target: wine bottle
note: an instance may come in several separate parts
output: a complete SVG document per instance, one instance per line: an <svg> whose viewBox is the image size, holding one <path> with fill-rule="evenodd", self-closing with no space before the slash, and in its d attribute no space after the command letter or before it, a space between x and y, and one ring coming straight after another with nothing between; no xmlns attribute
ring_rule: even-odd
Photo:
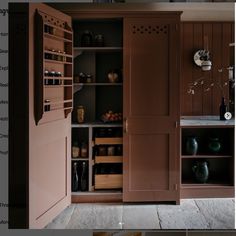
<svg viewBox="0 0 236 236"><path fill-rule="evenodd" d="M82 166L81 179L81 191L87 191L87 175L86 166L86 162L82 162Z"/></svg>
<svg viewBox="0 0 236 236"><path fill-rule="evenodd" d="M78 173L77 166L77 162L74 162L73 166L72 179L72 190L73 192L78 191L79 187L79 182Z"/></svg>
<svg viewBox="0 0 236 236"><path fill-rule="evenodd" d="M226 118L224 116L227 110L227 106L226 106L224 97L223 96L221 101L220 108L220 120L226 120Z"/></svg>

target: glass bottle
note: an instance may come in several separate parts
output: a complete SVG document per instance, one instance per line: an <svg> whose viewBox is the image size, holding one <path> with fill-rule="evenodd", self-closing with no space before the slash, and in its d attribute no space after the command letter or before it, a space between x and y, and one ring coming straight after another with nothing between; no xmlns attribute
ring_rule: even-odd
<svg viewBox="0 0 236 236"><path fill-rule="evenodd" d="M77 166L77 162L74 162L73 165L72 180L72 190L73 192L78 191L79 187L79 182L78 173Z"/></svg>
<svg viewBox="0 0 236 236"><path fill-rule="evenodd" d="M220 120L226 120L226 117L225 119L224 115L227 111L227 106L226 106L224 97L222 97L220 107Z"/></svg>
<svg viewBox="0 0 236 236"><path fill-rule="evenodd" d="M82 162L82 167L81 178L80 182L81 186L81 191L87 191L87 175L86 166L86 162Z"/></svg>
<svg viewBox="0 0 236 236"><path fill-rule="evenodd" d="M79 123L83 123L84 121L84 116L85 112L84 107L80 105L79 107L78 105L77 112L77 122Z"/></svg>

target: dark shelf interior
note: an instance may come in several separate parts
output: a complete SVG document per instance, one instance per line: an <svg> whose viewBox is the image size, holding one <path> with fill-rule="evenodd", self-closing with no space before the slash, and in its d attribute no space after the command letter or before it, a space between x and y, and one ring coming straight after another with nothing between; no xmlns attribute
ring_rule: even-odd
<svg viewBox="0 0 236 236"><path fill-rule="evenodd" d="M77 47L81 47L81 39L82 35L86 30L91 31L94 35L99 34L103 35L104 39L104 46L109 47L122 47L123 45L123 36L122 38L123 32L123 21L124 20L116 18L118 19L95 19L87 20L89 19L83 20L78 20L73 22L74 38L74 46Z"/></svg>
<svg viewBox="0 0 236 236"><path fill-rule="evenodd" d="M195 178L195 177L194 173L192 169L194 165L198 162L206 161L207 163L208 168L209 172L209 177L205 185L208 184L226 184L233 185L234 181L234 165L233 158L228 158L226 159L222 158L214 159L210 158L202 159L194 158L196 159L182 159L182 170L181 183L184 184L201 184Z"/></svg>
<svg viewBox="0 0 236 236"><path fill-rule="evenodd" d="M189 155L186 151L186 146L187 138L190 137L196 137L197 143L198 141L198 150L196 155L212 155L210 156L217 155L232 155L233 152L234 154L234 143L233 139L234 135L234 129L226 128L217 128L213 127L215 128L183 128L182 131L182 155ZM218 138L219 141L221 145L221 149L217 152L215 153L210 150L208 146L209 143L211 138Z"/></svg>

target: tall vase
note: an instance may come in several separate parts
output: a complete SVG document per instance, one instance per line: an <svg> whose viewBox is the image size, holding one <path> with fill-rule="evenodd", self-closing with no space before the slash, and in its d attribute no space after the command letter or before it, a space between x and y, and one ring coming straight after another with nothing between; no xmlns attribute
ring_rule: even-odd
<svg viewBox="0 0 236 236"><path fill-rule="evenodd" d="M198 143L196 139L196 137L188 137L186 143L186 153L189 155L196 155L198 150Z"/></svg>

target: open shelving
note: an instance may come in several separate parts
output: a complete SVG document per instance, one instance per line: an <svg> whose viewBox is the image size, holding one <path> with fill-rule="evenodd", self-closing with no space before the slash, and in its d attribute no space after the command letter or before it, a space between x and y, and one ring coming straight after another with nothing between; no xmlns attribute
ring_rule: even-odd
<svg viewBox="0 0 236 236"><path fill-rule="evenodd" d="M52 17L40 11L36 11L35 16L35 21L36 25L35 36L39 42L35 48L35 120L36 124L53 121L59 119L66 118L72 110L73 106L73 41L72 43L73 35L72 30L68 23Z"/></svg>
<svg viewBox="0 0 236 236"><path fill-rule="evenodd" d="M99 148L103 147L107 151L109 147L120 148L123 144L122 133L123 121L112 123L106 123L101 120L102 115L111 110L114 112L123 112L123 80L122 76L123 58L123 28L121 19L104 19L94 20L91 19L87 20L81 20L75 21L73 25L74 29L74 46L73 50L74 60L74 109L72 115L72 141L76 138L75 133L80 137L86 135L88 142L88 186L88 192L72 192L72 200L78 196L83 196L87 194L105 198L111 195L120 198L122 186L122 167L123 159L122 152L112 153L99 153ZM102 34L105 40L103 48L93 45L87 47L81 46L81 38L84 31L89 29L95 34ZM119 80L112 84L108 79L108 72L113 69L117 69L121 71L119 75ZM81 105L85 108L85 118L83 123L77 123L77 119L76 108ZM101 129L119 131L119 135L114 134L113 136L105 137L97 134ZM91 79L89 82L76 79L82 71L85 75L89 74Z"/></svg>
<svg viewBox="0 0 236 236"><path fill-rule="evenodd" d="M181 198L196 197L217 197L234 196L234 126L222 123L222 125L212 126L207 125L181 127L181 154L180 158L181 170ZM206 162L209 173L209 176L205 183L201 183L196 177L192 168L195 164L205 162ZM197 153L192 155L186 152L186 147L188 137L195 137L198 144ZM209 144L212 140L212 138L217 138L217 142L220 143L220 149L216 151L210 149Z"/></svg>

